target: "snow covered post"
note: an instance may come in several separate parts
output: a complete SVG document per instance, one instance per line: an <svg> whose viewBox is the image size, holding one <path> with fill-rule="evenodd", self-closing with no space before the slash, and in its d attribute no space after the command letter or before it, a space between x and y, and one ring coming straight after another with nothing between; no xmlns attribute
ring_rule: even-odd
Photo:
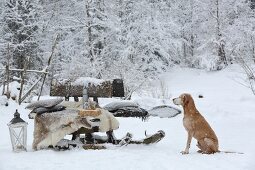
<svg viewBox="0 0 255 170"><path fill-rule="evenodd" d="M12 146L12 148L14 152L27 151L27 125L28 123L24 121L24 120L20 118L20 113L19 115L18 110L16 110L15 114L14 112L14 117L8 124L10 135Z"/></svg>
<svg viewBox="0 0 255 170"><path fill-rule="evenodd" d="M89 105L88 100L89 99L88 92L88 86L89 82L88 81L84 81L83 88L83 109L89 109Z"/></svg>

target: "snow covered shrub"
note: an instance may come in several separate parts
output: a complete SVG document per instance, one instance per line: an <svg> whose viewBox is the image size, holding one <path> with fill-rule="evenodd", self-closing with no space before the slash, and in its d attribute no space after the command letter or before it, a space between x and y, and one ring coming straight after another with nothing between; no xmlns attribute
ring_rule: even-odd
<svg viewBox="0 0 255 170"><path fill-rule="evenodd" d="M241 66L245 73L246 77L245 81L244 79L244 84L247 88L251 89L252 92L255 96L255 69L254 65L253 67L246 62L242 57L237 58L236 60L240 66Z"/></svg>
<svg viewBox="0 0 255 170"><path fill-rule="evenodd" d="M155 85L151 85L151 94L153 98L157 98L162 99L162 102L165 103L165 100L169 100L171 97L172 96L169 90L166 82L164 81L166 80L160 79L159 79L156 84L158 85L153 86Z"/></svg>
<svg viewBox="0 0 255 170"><path fill-rule="evenodd" d="M7 96L3 95L1 96L0 97L0 105L3 105L8 106L8 101Z"/></svg>
<svg viewBox="0 0 255 170"><path fill-rule="evenodd" d="M38 46L36 37L38 28L38 6L36 0L6 0L5 3L4 10L2 15L2 19L3 29L1 30L3 37L4 43L10 45L10 49L13 61L13 65L17 68L23 68L26 61L25 58L30 55L31 61L28 67L36 66L40 66L41 62L40 63L41 59L37 56ZM8 53L7 51L4 53Z"/></svg>
<svg viewBox="0 0 255 170"><path fill-rule="evenodd" d="M20 85L21 84L16 81L11 82L9 83L10 97L14 100L18 100Z"/></svg>
<svg viewBox="0 0 255 170"><path fill-rule="evenodd" d="M17 100L17 99L19 95L19 91L20 85L17 81L12 81L14 82L10 82L9 85L9 92L10 98L14 99L12 100ZM7 87L5 87L4 95L7 95ZM3 90L3 86L1 86L0 89L1 93Z"/></svg>
<svg viewBox="0 0 255 170"><path fill-rule="evenodd" d="M152 96L155 98L159 98L166 99L171 97L171 94L170 94L167 86L165 81L161 79L159 81L159 86L156 87L152 92Z"/></svg>
<svg viewBox="0 0 255 170"><path fill-rule="evenodd" d="M220 59L219 61L219 56L211 54L203 54L205 55L201 55L197 57L194 63L195 67L197 68L206 69L208 71L213 71L220 70L225 67L223 66L225 65L219 64Z"/></svg>

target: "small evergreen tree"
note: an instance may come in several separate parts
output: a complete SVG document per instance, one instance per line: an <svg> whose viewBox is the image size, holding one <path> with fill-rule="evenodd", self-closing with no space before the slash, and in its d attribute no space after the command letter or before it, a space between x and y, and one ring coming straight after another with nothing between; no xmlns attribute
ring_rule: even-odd
<svg viewBox="0 0 255 170"><path fill-rule="evenodd" d="M4 9L2 21L3 25L2 33L4 42L5 45L9 44L14 67L19 68L23 68L26 61L26 57L30 57L30 62L28 66L30 68L36 67L36 66L40 65L41 60L39 59L37 54L38 50L38 45L35 37L37 33L38 27L37 23L38 13L38 9L35 2L31 0L6 0L5 4ZM7 48L2 48L4 56L8 55L7 54Z"/></svg>
<svg viewBox="0 0 255 170"><path fill-rule="evenodd" d="M251 1L250 4L251 9L255 9L255 0L249 0Z"/></svg>

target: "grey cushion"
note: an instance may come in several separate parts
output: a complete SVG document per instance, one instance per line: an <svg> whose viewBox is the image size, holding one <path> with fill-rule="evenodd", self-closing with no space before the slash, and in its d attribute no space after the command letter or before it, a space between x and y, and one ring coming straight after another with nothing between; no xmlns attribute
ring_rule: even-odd
<svg viewBox="0 0 255 170"><path fill-rule="evenodd" d="M57 105L63 101L63 99L61 98L57 98L59 99L53 99L43 100L35 102L32 103L26 106L26 109L30 109L32 110L36 108L44 107L46 108L50 108Z"/></svg>
<svg viewBox="0 0 255 170"><path fill-rule="evenodd" d="M50 108L41 107L33 109L31 112L33 113L42 114L47 112L48 113L60 111L65 109L65 106L59 105L55 105L57 106L54 106Z"/></svg>
<svg viewBox="0 0 255 170"><path fill-rule="evenodd" d="M114 111L124 107L133 107L138 108L139 106L139 105L133 102L129 101L121 101L117 102L112 102L104 106L103 108L111 112L112 111Z"/></svg>

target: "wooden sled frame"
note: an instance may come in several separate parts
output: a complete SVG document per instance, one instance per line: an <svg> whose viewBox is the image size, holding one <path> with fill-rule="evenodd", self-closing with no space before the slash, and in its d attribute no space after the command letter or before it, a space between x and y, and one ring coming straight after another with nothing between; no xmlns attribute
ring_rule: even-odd
<svg viewBox="0 0 255 170"><path fill-rule="evenodd" d="M113 143L108 141L107 137L105 136L93 136L93 138L88 139L85 137L86 138L81 138L80 141L84 144L76 143L72 140L68 140L64 139L65 143L65 145L61 145L61 144L54 147L55 150L68 150L72 148L81 147L86 150L91 150L89 149L95 150L106 149L108 148L103 145L104 144L110 143L116 146L120 146L120 147L129 145L130 144L137 144L148 145L157 143L162 140L165 136L165 132L161 130L159 130L159 131L152 135L148 136L146 136L146 138L139 140L132 140L132 134L128 132L125 137L124 137L121 139L115 139Z"/></svg>

